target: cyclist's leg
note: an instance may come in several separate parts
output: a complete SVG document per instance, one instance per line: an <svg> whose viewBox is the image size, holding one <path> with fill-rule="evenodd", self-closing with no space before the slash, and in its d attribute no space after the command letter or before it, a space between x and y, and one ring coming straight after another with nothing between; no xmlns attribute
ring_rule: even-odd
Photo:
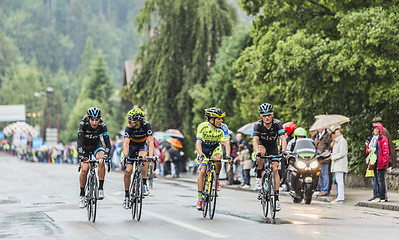
<svg viewBox="0 0 399 240"><path fill-rule="evenodd" d="M96 159L97 160L99 161L98 168L98 177L100 181L103 181L105 177L105 163L104 161L100 162L102 157L104 157L105 149L102 147L100 147L95 150L94 155ZM102 189L101 187L100 189Z"/></svg>
<svg viewBox="0 0 399 240"><path fill-rule="evenodd" d="M212 153L211 158L216 159L222 159L223 153L221 145L220 145L214 149ZM221 170L221 162L217 162L219 163L216 163L216 174L218 177Z"/></svg>
<svg viewBox="0 0 399 240"><path fill-rule="evenodd" d="M256 173L255 186L254 185L255 190L259 190L261 187L261 179L264 166L264 159L260 158L258 158L257 161L258 162L257 165ZM259 145L259 148L262 156L264 156L266 154L266 150L265 146L261 145Z"/></svg>
<svg viewBox="0 0 399 240"><path fill-rule="evenodd" d="M278 161L273 161L272 164L272 168L274 173L276 185L276 190L279 191L280 183L280 177L278 173L278 169L279 163Z"/></svg>
<svg viewBox="0 0 399 240"><path fill-rule="evenodd" d="M81 172L79 178L80 184L80 188L83 188L84 189L86 184L89 167L89 164L87 163L81 162Z"/></svg>
<svg viewBox="0 0 399 240"><path fill-rule="evenodd" d="M133 162L129 160L126 160L126 167L124 175L124 183L125 197L129 197L129 192L131 180L131 177L133 169ZM137 145L135 145L131 144L130 146L129 144L129 152L128 157L131 158L136 158L137 156Z"/></svg>

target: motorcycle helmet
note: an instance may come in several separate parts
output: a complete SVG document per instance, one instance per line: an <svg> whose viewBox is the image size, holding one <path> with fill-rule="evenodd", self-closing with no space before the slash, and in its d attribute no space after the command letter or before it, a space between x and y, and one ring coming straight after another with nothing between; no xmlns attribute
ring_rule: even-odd
<svg viewBox="0 0 399 240"><path fill-rule="evenodd" d="M285 123L284 123L283 127L288 136L290 136L294 131L297 127L295 123L293 122L287 122Z"/></svg>
<svg viewBox="0 0 399 240"><path fill-rule="evenodd" d="M307 133L305 129L301 127L297 127L299 128L296 128L294 132L294 136L296 137L300 136L301 137L306 137Z"/></svg>

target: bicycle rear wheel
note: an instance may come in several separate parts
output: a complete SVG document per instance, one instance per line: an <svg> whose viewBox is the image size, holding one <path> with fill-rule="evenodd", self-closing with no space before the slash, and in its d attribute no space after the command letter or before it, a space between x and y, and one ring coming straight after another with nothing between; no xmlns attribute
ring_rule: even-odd
<svg viewBox="0 0 399 240"><path fill-rule="evenodd" d="M266 217L267 217L269 208L269 203L268 192L269 190L267 189L270 189L268 185L269 181L267 181L267 174L263 174L262 179L262 183L260 191L261 199L261 203L263 211L263 215Z"/></svg>
<svg viewBox="0 0 399 240"><path fill-rule="evenodd" d="M271 216L274 220L275 217L276 211L276 194L277 196L276 187L276 182L274 174L274 172L271 172L271 174L269 178L269 182L268 186L270 190L270 204Z"/></svg>
<svg viewBox="0 0 399 240"><path fill-rule="evenodd" d="M208 180L208 174L210 174L211 173L207 173L204 180L204 186L202 195L203 201L203 217L206 218L208 210L209 199L208 190L209 189L208 185L210 184Z"/></svg>
<svg viewBox="0 0 399 240"><path fill-rule="evenodd" d="M217 183L216 174L215 172L211 172L212 175L210 183L210 187L209 204L209 218L212 219L213 219L215 211L216 206L217 192Z"/></svg>

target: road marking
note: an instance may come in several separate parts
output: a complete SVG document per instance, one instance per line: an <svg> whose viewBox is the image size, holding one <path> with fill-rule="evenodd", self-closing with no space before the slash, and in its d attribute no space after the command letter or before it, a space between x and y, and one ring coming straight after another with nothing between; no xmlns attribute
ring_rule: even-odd
<svg viewBox="0 0 399 240"><path fill-rule="evenodd" d="M159 213L155 213L146 211L146 214L149 213L154 217L158 218L165 221L173 224L178 225L191 230L204 234L214 238L227 238L227 236L216 233L211 231L194 226L186 223L175 220L159 215Z"/></svg>

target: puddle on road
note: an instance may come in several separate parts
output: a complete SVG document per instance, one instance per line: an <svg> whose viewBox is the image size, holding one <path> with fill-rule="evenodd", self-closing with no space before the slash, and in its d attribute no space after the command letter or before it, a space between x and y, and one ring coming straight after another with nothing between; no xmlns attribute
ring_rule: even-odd
<svg viewBox="0 0 399 240"><path fill-rule="evenodd" d="M41 203L33 203L34 206L38 206L49 205L58 205L65 204L65 202L45 202Z"/></svg>
<svg viewBox="0 0 399 240"><path fill-rule="evenodd" d="M55 225L53 219L46 214L42 212L23 212L19 213L15 213L6 215L0 219L0 238L35 238L51 236L59 235L63 232L59 227Z"/></svg>
<svg viewBox="0 0 399 240"><path fill-rule="evenodd" d="M217 210L216 208L216 214L221 214L236 217L252 221L265 224L275 224L279 225L284 224L304 224L306 223L292 221L280 219L278 218L274 219L270 218L266 218L261 216L257 216L245 214L236 213L224 210Z"/></svg>
<svg viewBox="0 0 399 240"><path fill-rule="evenodd" d="M10 200L0 200L0 204L15 204L20 203L20 200L12 200L8 199Z"/></svg>

